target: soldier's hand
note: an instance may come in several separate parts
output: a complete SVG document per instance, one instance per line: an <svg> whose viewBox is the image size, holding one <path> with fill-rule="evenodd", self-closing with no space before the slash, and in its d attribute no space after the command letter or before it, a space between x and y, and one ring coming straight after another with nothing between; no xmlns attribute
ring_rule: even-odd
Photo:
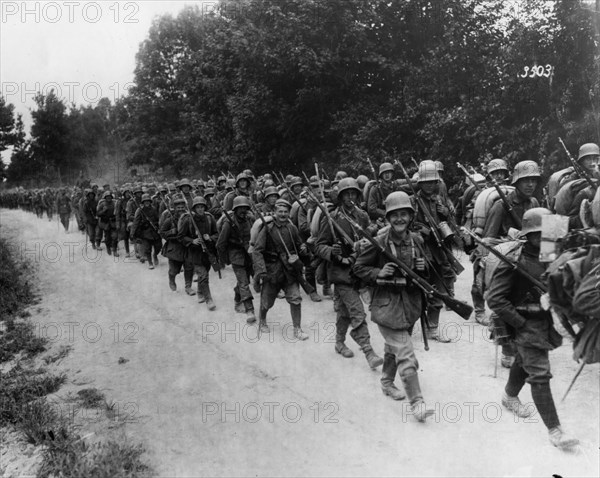
<svg viewBox="0 0 600 478"><path fill-rule="evenodd" d="M441 204L437 204L437 208L436 206L437 211L440 215L447 216L449 215L449 208Z"/></svg>
<svg viewBox="0 0 600 478"><path fill-rule="evenodd" d="M389 278L393 276L396 270L396 266L392 263L386 263L380 271L377 277L381 279L384 279Z"/></svg>
<svg viewBox="0 0 600 478"><path fill-rule="evenodd" d="M338 243L337 243L332 246L332 254L335 256L341 256L342 254L342 248L340 244Z"/></svg>
<svg viewBox="0 0 600 478"><path fill-rule="evenodd" d="M203 234L203 239L206 241L210 241L212 240L210 236L207 234Z"/></svg>
<svg viewBox="0 0 600 478"><path fill-rule="evenodd" d="M415 268L416 270L421 272L425 271L425 259L421 257L422 258L417 258L415 261Z"/></svg>
<svg viewBox="0 0 600 478"><path fill-rule="evenodd" d="M199 238L197 238L193 240L192 244L198 246L202 245L201 244L201 239Z"/></svg>

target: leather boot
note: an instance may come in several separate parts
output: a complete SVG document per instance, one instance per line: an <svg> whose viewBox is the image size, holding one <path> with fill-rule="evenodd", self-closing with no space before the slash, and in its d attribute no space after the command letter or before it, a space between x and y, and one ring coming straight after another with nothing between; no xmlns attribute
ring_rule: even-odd
<svg viewBox="0 0 600 478"><path fill-rule="evenodd" d="M240 313L245 313L246 311L246 309L243 303L241 302L235 302L234 304L234 308L235 312Z"/></svg>
<svg viewBox="0 0 600 478"><path fill-rule="evenodd" d="M576 438L565 433L559 425L549 430L549 438L552 445L561 449L562 450L568 449L575 446L579 444L579 440Z"/></svg>
<svg viewBox="0 0 600 478"><path fill-rule="evenodd" d="M518 417L523 418L528 418L532 413L529 408L524 406L518 397L513 397L509 396L506 392L504 392L501 401L503 406L512 412Z"/></svg>
<svg viewBox="0 0 600 478"><path fill-rule="evenodd" d="M168 274L169 282L169 286L172 291L176 291L177 289L176 283L175 280L175 276L171 274Z"/></svg>
<svg viewBox="0 0 600 478"><path fill-rule="evenodd" d="M245 308L246 318L247 323L250 324L256 322L256 318L253 304L252 299L247 299L247 300L243 302L244 308Z"/></svg>
<svg viewBox="0 0 600 478"><path fill-rule="evenodd" d="M427 417L434 414L434 410L427 409L424 402L418 378L418 374L415 372L402 377L402 379L406 393L410 403L413 414L418 422L425 422Z"/></svg>
<svg viewBox="0 0 600 478"><path fill-rule="evenodd" d="M365 354L365 356L370 368L374 370L379 366L383 364L383 359L376 354L373 350L371 346L369 345L370 346L366 346L362 349Z"/></svg>
<svg viewBox="0 0 600 478"><path fill-rule="evenodd" d="M310 337L301 330L301 304L290 304L290 310L293 324L294 328L294 337L302 341L306 340Z"/></svg>
<svg viewBox="0 0 600 478"><path fill-rule="evenodd" d="M310 293L310 299L314 302L320 302L322 301L322 297L320 296L316 290Z"/></svg>
<svg viewBox="0 0 600 478"><path fill-rule="evenodd" d="M406 396L395 386L394 381L397 370L396 358L394 354L385 351L384 356L382 370L381 386L383 394L395 400L403 400Z"/></svg>
<svg viewBox="0 0 600 478"><path fill-rule="evenodd" d="M324 297L331 297L331 290L330 285L327 281L323 286L323 288L322 292Z"/></svg>
<svg viewBox="0 0 600 478"><path fill-rule="evenodd" d="M193 270L185 270L184 268L184 272L185 290L186 294L190 296L194 296L195 292L192 288L194 272Z"/></svg>
<svg viewBox="0 0 600 478"><path fill-rule="evenodd" d="M270 331L266 321L267 310L262 307L261 307L259 311L259 331L262 333L269 333Z"/></svg>
<svg viewBox="0 0 600 478"><path fill-rule="evenodd" d="M354 353L347 347L343 341L339 341L341 342L336 342L335 347L335 351L339 354L346 358L350 358L354 357Z"/></svg>
<svg viewBox="0 0 600 478"><path fill-rule="evenodd" d="M207 284L203 284L201 294L205 299L208 310L212 311L216 310L216 306L212 298L212 297L209 285L206 283Z"/></svg>

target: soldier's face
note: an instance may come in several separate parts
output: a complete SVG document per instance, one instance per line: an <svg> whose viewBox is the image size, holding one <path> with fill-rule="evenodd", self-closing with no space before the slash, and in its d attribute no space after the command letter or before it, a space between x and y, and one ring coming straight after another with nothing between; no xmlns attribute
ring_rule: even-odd
<svg viewBox="0 0 600 478"><path fill-rule="evenodd" d="M243 189L247 189L249 185L249 184L248 180L244 179L242 179L238 181L238 188Z"/></svg>
<svg viewBox="0 0 600 478"><path fill-rule="evenodd" d="M600 161L600 156L594 155L588 155L590 156L586 156L580 160L580 164L587 170L591 173L595 171L598 167L599 159Z"/></svg>
<svg viewBox="0 0 600 478"><path fill-rule="evenodd" d="M495 181L499 183L503 183L506 179L507 178L507 174L505 171L501 170L497 170L490 173L489 174L490 177Z"/></svg>
<svg viewBox="0 0 600 478"><path fill-rule="evenodd" d="M176 213L181 214L182 214L185 212L185 208L186 209L184 204L178 203L175 207L175 209Z"/></svg>
<svg viewBox="0 0 600 478"><path fill-rule="evenodd" d="M358 198L358 193L356 190L350 189L351 190L344 191L342 194L342 202L345 207L352 207L356 202Z"/></svg>
<svg viewBox="0 0 600 478"><path fill-rule="evenodd" d="M143 202L142 205L145 208L150 208L152 204L152 202L148 200L147 200Z"/></svg>
<svg viewBox="0 0 600 478"><path fill-rule="evenodd" d="M381 176L384 181L391 181L393 176L393 172L391 171L385 171Z"/></svg>
<svg viewBox="0 0 600 478"><path fill-rule="evenodd" d="M189 193L191 188L189 187L191 186L185 185L181 187L181 189L184 194L188 194Z"/></svg>
<svg viewBox="0 0 600 478"><path fill-rule="evenodd" d="M289 209L285 206L278 206L275 211L275 215L276 219L280 222L286 222L289 218Z"/></svg>
<svg viewBox="0 0 600 478"><path fill-rule="evenodd" d="M235 215L240 219L245 219L250 209L244 206L241 206L235 209Z"/></svg>
<svg viewBox="0 0 600 478"><path fill-rule="evenodd" d="M412 212L408 209L402 209L392 212L386 217L391 226L395 234L402 235L407 231L412 218Z"/></svg>
<svg viewBox="0 0 600 478"><path fill-rule="evenodd" d="M194 212L198 215L203 215L205 211L205 206L201 204L199 204L194 207Z"/></svg>
<svg viewBox="0 0 600 478"><path fill-rule="evenodd" d="M518 180L515 187L522 194L526 197L532 197L534 193L538 183L538 178L524 178L519 180Z"/></svg>
<svg viewBox="0 0 600 478"><path fill-rule="evenodd" d="M437 186L437 181L433 180L435 181L427 181L419 182L419 186L424 193L428 195L432 194L434 193Z"/></svg>
<svg viewBox="0 0 600 478"><path fill-rule="evenodd" d="M270 194L272 195L267 196L266 201L270 206L273 206L275 203L278 197L278 196L274 194Z"/></svg>
<svg viewBox="0 0 600 478"><path fill-rule="evenodd" d="M297 196L302 192L302 187L301 185L297 185L292 188L292 192Z"/></svg>

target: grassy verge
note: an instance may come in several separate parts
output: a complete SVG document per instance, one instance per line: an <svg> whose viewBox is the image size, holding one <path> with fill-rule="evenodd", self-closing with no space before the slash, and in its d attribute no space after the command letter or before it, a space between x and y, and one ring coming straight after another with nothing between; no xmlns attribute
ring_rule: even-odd
<svg viewBox="0 0 600 478"><path fill-rule="evenodd" d="M0 367L0 427L12 426L21 433L30 444L43 447L43 460L36 476L43 477L129 477L133 478L153 475L152 470L142 461L143 447L113 440L90 443L79 433L79 429L48 400L46 396L57 391L66 380L66 375L49 373L45 368L35 366L33 358L47 349L46 340L36 336L33 325L28 321L26 308L37 301L32 287L31 278L35 273L33 267L12 256L6 240L0 237ZM85 408L103 408L106 403L105 396L95 389L83 389L76 394L79 405ZM63 359L71 349L67 347L61 347L56 354L43 359L47 366Z"/></svg>

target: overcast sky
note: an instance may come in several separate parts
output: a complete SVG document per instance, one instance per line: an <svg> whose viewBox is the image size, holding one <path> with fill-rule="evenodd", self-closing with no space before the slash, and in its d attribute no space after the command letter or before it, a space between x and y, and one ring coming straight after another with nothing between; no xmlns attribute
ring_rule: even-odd
<svg viewBox="0 0 600 478"><path fill-rule="evenodd" d="M198 4L208 11L217 1L89 1L1 1L0 5L0 76L1 92L8 103L14 104L16 112L23 114L27 133L31 124L30 109L34 107L33 99L37 91L48 93L52 88L69 104L74 102L78 105L95 104L102 97L108 97L112 102L122 95L133 78L136 54L140 44L146 37L154 16L166 13L176 15L186 5Z"/></svg>

